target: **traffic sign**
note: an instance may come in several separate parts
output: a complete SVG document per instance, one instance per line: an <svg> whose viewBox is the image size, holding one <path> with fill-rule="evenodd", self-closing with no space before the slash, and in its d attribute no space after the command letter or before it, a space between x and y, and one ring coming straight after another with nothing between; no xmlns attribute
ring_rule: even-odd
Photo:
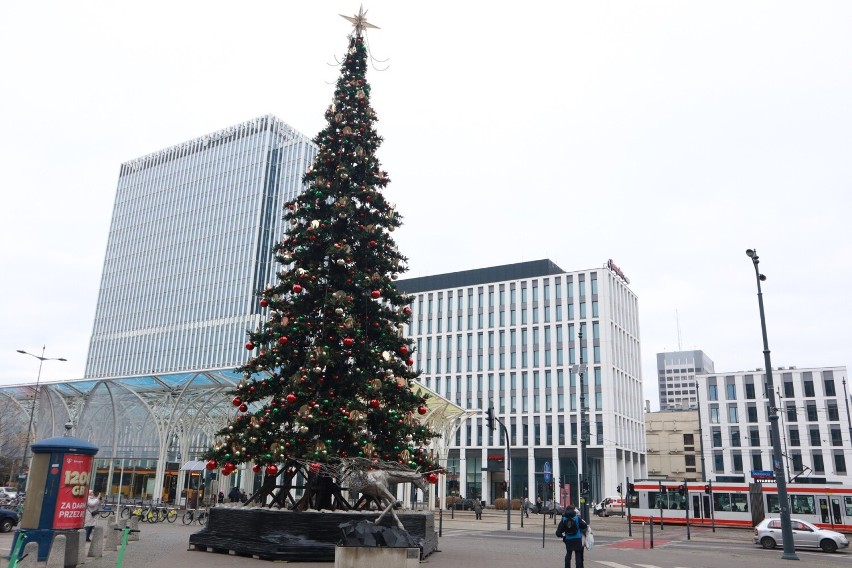
<svg viewBox="0 0 852 568"><path fill-rule="evenodd" d="M545 462L544 465L544 482L548 484L551 480L552 475L551 474L551 467L549 462Z"/></svg>

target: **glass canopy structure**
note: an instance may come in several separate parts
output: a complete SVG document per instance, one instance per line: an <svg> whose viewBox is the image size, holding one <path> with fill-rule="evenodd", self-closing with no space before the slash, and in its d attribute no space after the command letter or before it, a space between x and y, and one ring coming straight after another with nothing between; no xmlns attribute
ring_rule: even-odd
<svg viewBox="0 0 852 568"><path fill-rule="evenodd" d="M0 418L0 455L14 463L9 482L14 484L14 473L25 469L19 466L24 457L24 441L32 413L34 430L30 438L33 442L65 433L67 424L75 436L89 441L100 448L95 460L94 489L110 498L157 500L193 507L199 494L206 488L208 497L236 485L249 493L260 486L261 475L244 466L230 478L216 479L215 472L206 472L201 456L214 441L215 435L236 412L228 392L235 387L243 376L229 369L203 371L98 379L85 379L54 383L28 384L0 387L0 404L5 409ZM446 460L445 440L449 440L472 411L466 411L421 385L416 383L413 388L429 395L427 414L419 418L442 435L430 449Z"/></svg>

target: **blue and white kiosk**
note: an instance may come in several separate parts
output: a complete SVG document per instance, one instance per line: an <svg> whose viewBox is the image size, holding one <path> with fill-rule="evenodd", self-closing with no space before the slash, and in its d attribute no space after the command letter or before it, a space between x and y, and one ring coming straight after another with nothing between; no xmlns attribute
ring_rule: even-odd
<svg viewBox="0 0 852 568"><path fill-rule="evenodd" d="M38 561L46 561L54 536L58 533L66 533L68 539L77 538L84 525L93 459L99 449L91 443L71 435L44 439L31 445L32 454L27 495L19 530L15 535L12 547L13 551L19 537L24 535L19 548L22 554L26 542L38 542Z"/></svg>

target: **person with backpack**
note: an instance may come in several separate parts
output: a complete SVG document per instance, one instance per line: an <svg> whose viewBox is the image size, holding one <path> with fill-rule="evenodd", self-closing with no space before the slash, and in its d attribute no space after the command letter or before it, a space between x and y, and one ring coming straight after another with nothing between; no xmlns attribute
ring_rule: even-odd
<svg viewBox="0 0 852 568"><path fill-rule="evenodd" d="M584 550L583 535L588 531L588 525L580 516L576 509L567 508L563 514L562 518L556 530L556 535L563 539L566 547L565 568L570 568L572 553L575 555L575 568L584 568Z"/></svg>

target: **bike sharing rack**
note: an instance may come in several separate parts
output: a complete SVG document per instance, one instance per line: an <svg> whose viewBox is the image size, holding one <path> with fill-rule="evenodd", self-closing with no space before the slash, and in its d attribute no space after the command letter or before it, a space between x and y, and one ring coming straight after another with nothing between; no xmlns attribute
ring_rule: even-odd
<svg viewBox="0 0 852 568"><path fill-rule="evenodd" d="M86 440L67 435L42 440L31 445L32 461L29 474L28 493L19 529L15 534L11 549L17 553L10 555L10 566L16 564L25 554L28 543L37 543L37 559L41 562L47 561L54 541L65 541L64 566L74 566L80 563L82 552L85 546L82 529L84 525L93 459L99 449Z"/></svg>

